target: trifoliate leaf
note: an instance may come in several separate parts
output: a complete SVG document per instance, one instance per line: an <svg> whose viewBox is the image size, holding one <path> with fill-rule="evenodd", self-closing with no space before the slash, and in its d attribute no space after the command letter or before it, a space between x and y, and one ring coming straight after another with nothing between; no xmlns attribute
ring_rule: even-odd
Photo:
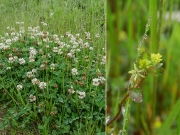
<svg viewBox="0 0 180 135"><path fill-rule="evenodd" d="M129 95L134 102L141 103L143 101L142 94L139 92L134 92L136 91L129 90Z"/></svg>

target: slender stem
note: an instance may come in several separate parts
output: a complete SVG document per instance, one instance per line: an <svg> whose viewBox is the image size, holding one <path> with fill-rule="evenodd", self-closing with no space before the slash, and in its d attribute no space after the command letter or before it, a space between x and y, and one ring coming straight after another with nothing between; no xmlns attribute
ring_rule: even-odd
<svg viewBox="0 0 180 135"><path fill-rule="evenodd" d="M130 112L129 114L130 102L130 98L127 98L126 106L125 111L124 119L123 124L122 135L126 135L127 134L126 131L126 127L128 119Z"/></svg>
<svg viewBox="0 0 180 135"><path fill-rule="evenodd" d="M129 92L123 99L119 105L119 109L118 112L115 117L106 124L106 126L108 126L114 122L120 114L121 113L121 109L124 103L129 96Z"/></svg>
<svg viewBox="0 0 180 135"><path fill-rule="evenodd" d="M158 37L157 41L158 45L158 50L159 48L160 40L160 36L162 23L163 7L164 0L160 0L160 7L159 16L159 20L158 33Z"/></svg>
<svg viewBox="0 0 180 135"><path fill-rule="evenodd" d="M158 38L157 23L157 0L150 0L149 3L149 10L152 17L151 25L150 29L151 31L150 30L151 34L150 47L151 54L152 52L156 53L157 52L158 42ZM156 96L155 98L157 91L157 87L153 84L155 84L155 79L152 75L149 79L150 79L149 82L149 91L153 90L150 94L152 97L151 104L153 109L152 114L152 115L151 119L154 120L156 103L155 104L156 100Z"/></svg>
<svg viewBox="0 0 180 135"><path fill-rule="evenodd" d="M123 99L119 105L119 109L117 114L116 115L112 120L108 121L109 122L105 125L108 126L114 122L120 114L121 113L121 109L124 103L127 99L129 97L129 93L127 93L125 97ZM143 77L140 81L134 88L137 88L141 85L145 78L144 79ZM145 77L149 74L144 74ZM129 90L129 88L126 89Z"/></svg>

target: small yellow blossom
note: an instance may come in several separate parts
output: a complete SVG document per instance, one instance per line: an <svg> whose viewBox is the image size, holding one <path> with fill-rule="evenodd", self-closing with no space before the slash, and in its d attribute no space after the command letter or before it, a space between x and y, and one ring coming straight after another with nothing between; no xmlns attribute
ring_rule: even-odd
<svg viewBox="0 0 180 135"><path fill-rule="evenodd" d="M162 59L161 60L162 54L161 56L158 52L158 54L151 54L151 60L153 64L158 64Z"/></svg>
<svg viewBox="0 0 180 135"><path fill-rule="evenodd" d="M162 123L159 117L156 117L156 118L153 125L154 128L160 128L162 125Z"/></svg>
<svg viewBox="0 0 180 135"><path fill-rule="evenodd" d="M151 63L152 62L146 59L143 59L139 61L139 68L149 68Z"/></svg>

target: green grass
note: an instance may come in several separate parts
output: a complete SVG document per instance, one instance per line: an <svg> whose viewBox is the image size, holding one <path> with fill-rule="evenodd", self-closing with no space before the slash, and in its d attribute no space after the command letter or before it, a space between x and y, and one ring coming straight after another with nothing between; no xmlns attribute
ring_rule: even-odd
<svg viewBox="0 0 180 135"><path fill-rule="evenodd" d="M41 1L37 0L31 1L9 1L1 0L0 9L1 16L0 19L1 50L0 59L1 64L0 75L1 79L0 86L1 117L0 133L13 134L19 134L24 132L27 134L41 134L45 135L52 134L73 134L77 135L92 134L105 134L105 127L104 123L105 119L105 79L105 19L104 8L105 4L103 0L98 1L90 0L85 1L77 0L73 1L69 0L64 1L54 0L49 0ZM16 24L16 22L24 22L24 24ZM25 32L19 31L23 28Z"/></svg>

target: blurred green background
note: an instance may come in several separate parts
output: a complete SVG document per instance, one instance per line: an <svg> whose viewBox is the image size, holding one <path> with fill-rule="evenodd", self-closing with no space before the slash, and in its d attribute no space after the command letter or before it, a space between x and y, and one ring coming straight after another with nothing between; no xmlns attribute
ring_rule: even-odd
<svg viewBox="0 0 180 135"><path fill-rule="evenodd" d="M125 88L130 76L127 72L133 69L133 64L137 56L137 47L143 36L145 31L146 25L150 16L152 17L151 25L146 38L142 45L142 49L146 50L149 54L154 53L159 53L162 55L163 69L164 69L163 74L158 76L148 75L142 86L143 102L139 104L134 102L131 103L129 123L127 134L130 135L180 135L180 87L179 83L180 73L180 0L157 0L125 0L127 1L119 0L107 0L107 5L106 9L107 17L106 25L107 31L107 63L106 67L107 83L107 109L106 116L112 118L115 116L118 110L118 105L127 92ZM106 128L106 133L116 135L122 130L123 117L121 116L111 125Z"/></svg>

